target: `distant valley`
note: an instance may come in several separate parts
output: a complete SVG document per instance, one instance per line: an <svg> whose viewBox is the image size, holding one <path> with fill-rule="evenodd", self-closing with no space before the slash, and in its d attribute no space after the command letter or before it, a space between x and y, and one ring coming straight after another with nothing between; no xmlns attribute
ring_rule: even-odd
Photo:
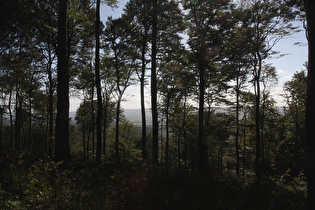
<svg viewBox="0 0 315 210"><path fill-rule="evenodd" d="M138 126L141 126L141 110L139 109L125 109L123 114L124 114L127 120L131 123ZM146 109L146 121L148 126L152 124L151 122L152 122L151 110L150 109ZM70 112L69 115L70 118L72 123L75 123L75 118L76 112Z"/></svg>

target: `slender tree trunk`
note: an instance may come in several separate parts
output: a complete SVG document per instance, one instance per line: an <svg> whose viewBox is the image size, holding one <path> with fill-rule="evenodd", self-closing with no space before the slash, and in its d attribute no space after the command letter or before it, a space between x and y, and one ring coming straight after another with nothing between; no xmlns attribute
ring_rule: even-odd
<svg viewBox="0 0 315 210"><path fill-rule="evenodd" d="M2 146L3 142L2 141L2 137L3 123L3 118L4 108L0 107L0 153L2 153Z"/></svg>
<svg viewBox="0 0 315 210"><path fill-rule="evenodd" d="M57 51L58 59L58 74L57 99L57 107L56 126L55 130L56 134L55 147L55 159L58 161L68 161L70 158L69 135L69 75L68 70L67 47L67 0L59 0L58 21L58 53Z"/></svg>
<svg viewBox="0 0 315 210"><path fill-rule="evenodd" d="M116 111L116 126L115 135L116 133L115 138L115 149L116 163L119 167L120 164L120 160L119 147L119 135L120 135L119 131L120 115L120 107L122 94L120 94L117 102Z"/></svg>
<svg viewBox="0 0 315 210"><path fill-rule="evenodd" d="M147 160L147 152L146 143L147 139L146 132L146 122L145 103L145 93L144 95L145 87L145 80L144 82L145 77L146 63L145 57L146 45L146 38L143 43L142 50L142 56L141 61L142 59L142 65L140 81L140 89L141 105L141 109L142 127L142 156L143 160Z"/></svg>
<svg viewBox="0 0 315 210"><path fill-rule="evenodd" d="M89 155L90 148L90 144L91 132L91 128L89 128L88 131L87 141L86 146L86 154ZM89 157L88 155L87 157Z"/></svg>
<svg viewBox="0 0 315 210"><path fill-rule="evenodd" d="M105 96L102 97L105 98L106 98L104 104L105 102L104 107L104 112L103 127L103 145L102 150L103 148L103 155L105 159L106 149L106 141L107 127L107 123L108 107L108 103L109 99Z"/></svg>
<svg viewBox="0 0 315 210"><path fill-rule="evenodd" d="M204 137L204 112L205 82L205 50L206 52L205 45L205 35L203 34L202 33L200 42L199 63L199 114L199 138L198 136L199 142L199 170L201 174L205 174L207 170L207 159L206 155L207 153L207 146L206 141Z"/></svg>
<svg viewBox="0 0 315 210"><path fill-rule="evenodd" d="M30 86L29 93L29 119L28 136L28 151L30 154L31 150L31 145L32 129L32 110L33 106L32 102L33 94L33 87L32 83L33 85L34 75L36 73L32 73Z"/></svg>
<svg viewBox="0 0 315 210"><path fill-rule="evenodd" d="M32 87L30 87L29 98L30 96L29 101L29 120L28 135L28 151L30 154L31 150L31 145L32 129L32 98L33 96L32 91L33 93Z"/></svg>
<svg viewBox="0 0 315 210"><path fill-rule="evenodd" d="M109 125L107 124L108 120L111 120L107 118L110 113L109 106L110 108L110 91L111 93L112 91L111 89L109 92L105 92L103 98L105 99L104 112L104 121L103 119L104 124L103 127L104 125L103 134L103 154L105 159L106 149L107 134L107 130Z"/></svg>
<svg viewBox="0 0 315 210"><path fill-rule="evenodd" d="M245 162L246 148L246 130L244 126L243 131L243 155L242 153L243 157L243 169L242 167L243 178L245 181Z"/></svg>
<svg viewBox="0 0 315 210"><path fill-rule="evenodd" d="M260 144L261 140L260 139L260 112L259 114L260 109L259 106L260 108L259 102L260 104L260 98L259 82L257 82L256 85L257 94L255 98L255 125L256 143L256 155L255 172L256 176L258 179L259 182L261 175L260 157L260 149L261 151Z"/></svg>
<svg viewBox="0 0 315 210"><path fill-rule="evenodd" d="M166 165L168 165L169 157L169 114L170 98L168 91L167 93L167 98L166 109L165 116L166 120L165 118L166 123L165 121L166 127L166 138L165 155L165 161Z"/></svg>
<svg viewBox="0 0 315 210"><path fill-rule="evenodd" d="M163 163L164 157L164 146L163 131L164 121L163 117L161 117L160 124L160 135L161 149L160 153L161 161L161 165L163 169L164 166L164 161Z"/></svg>
<svg viewBox="0 0 315 210"><path fill-rule="evenodd" d="M265 147L264 134L264 130L265 124L264 126L265 116L265 109L266 109L265 105L266 99L264 95L264 89L262 92L262 101L260 110L261 114L260 123L260 132L261 150L261 173L265 172L264 171L265 163Z"/></svg>
<svg viewBox="0 0 315 210"><path fill-rule="evenodd" d="M237 75L236 82L236 132L235 141L236 159L236 173L238 177L239 175L239 167L240 163L239 152L239 132L240 128L239 123L239 94L240 90L239 79L239 75Z"/></svg>
<svg viewBox="0 0 315 210"><path fill-rule="evenodd" d="M94 158L95 150L95 113L94 98L94 82L92 86L91 102L92 122L91 128L92 136L92 146L91 144L92 148L92 154Z"/></svg>
<svg viewBox="0 0 315 210"><path fill-rule="evenodd" d="M95 34L96 43L95 56L95 71L96 79L97 99L97 116L96 120L97 134L97 139L96 158L97 162L101 163L102 145L102 108L103 110L102 99L101 89L100 74L99 66L100 64L100 58L99 54L100 48L100 0L97 0L96 9L96 13Z"/></svg>
<svg viewBox="0 0 315 210"><path fill-rule="evenodd" d="M156 59L157 51L157 0L153 0L152 21L152 49L151 78L151 98L152 118L152 122L153 126L152 129L152 163L156 165L158 164L158 121L157 100L157 77L156 70L157 66L156 63L157 57Z"/></svg>
<svg viewBox="0 0 315 210"><path fill-rule="evenodd" d="M15 151L16 151L18 155L20 151L21 130L21 111L21 104L20 95L18 89L18 85L16 85L17 90L16 94L16 98L15 103L16 101L15 108Z"/></svg>
<svg viewBox="0 0 315 210"><path fill-rule="evenodd" d="M258 62L258 66L259 67L255 66L255 92L255 125L256 145L256 155L255 170L255 174L257 178L258 184L260 183L261 175L261 139L260 130L261 124L260 126L261 121L260 116L260 77L262 65L262 61L260 57L260 53L258 52L257 51Z"/></svg>
<svg viewBox="0 0 315 210"><path fill-rule="evenodd" d="M181 153L180 146L181 136L179 133L177 143L177 156L178 154L177 160L178 170L182 169L181 168Z"/></svg>
<svg viewBox="0 0 315 210"><path fill-rule="evenodd" d="M52 68L52 61L51 54L50 45L48 45L49 49L48 50L49 55L48 60L49 58L48 63L47 69L48 73L49 90L48 101L48 111L49 115L48 134L48 156L52 156L53 152L53 132L54 116L53 97L53 87Z"/></svg>
<svg viewBox="0 0 315 210"><path fill-rule="evenodd" d="M184 99L183 115L182 126L184 142L184 169L186 173L187 171L187 140L186 123L186 113L187 115L186 111L187 95L187 91L185 88Z"/></svg>
<svg viewBox="0 0 315 210"><path fill-rule="evenodd" d="M86 122L84 119L82 127L82 133L83 143L82 141L83 145L83 158L86 159Z"/></svg>
<svg viewBox="0 0 315 210"><path fill-rule="evenodd" d="M12 153L14 151L13 144L13 116L11 107L12 103L12 88L13 88L11 85L10 89L9 100L8 107L9 111L10 123L10 147Z"/></svg>
<svg viewBox="0 0 315 210"><path fill-rule="evenodd" d="M315 209L315 148L315 134L314 130L315 126L315 94L314 96L315 90L315 38L314 40L315 34L315 1L311 0L305 0L305 7L307 22L307 27L308 49L308 64L307 87L306 112L306 132L307 154L306 166L307 186L307 209L312 210L310 209Z"/></svg>

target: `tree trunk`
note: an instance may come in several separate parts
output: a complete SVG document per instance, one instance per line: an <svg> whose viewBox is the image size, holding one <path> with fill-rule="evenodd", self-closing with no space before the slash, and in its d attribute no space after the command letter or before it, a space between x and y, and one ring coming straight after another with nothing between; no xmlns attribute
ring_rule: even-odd
<svg viewBox="0 0 315 210"><path fill-rule="evenodd" d="M83 145L83 159L86 159L86 122L84 119L82 127L82 133L83 143L82 141Z"/></svg>
<svg viewBox="0 0 315 210"><path fill-rule="evenodd" d="M122 94L120 94L118 100L117 99L116 115L116 128L115 135L116 133L115 138L115 149L116 163L119 167L120 164L120 160L119 147L119 135L120 135L119 131L120 115L120 107Z"/></svg>
<svg viewBox="0 0 315 210"><path fill-rule="evenodd" d="M104 109L104 115L103 124L104 122L103 127L104 127L103 132L103 153L105 159L106 155L105 157L106 152L106 148L107 134L108 124L107 126L107 121L111 119L108 119L108 115L110 114L111 110L109 110L110 104L110 92L112 92L112 90L111 89L108 93L105 89L105 92L103 96L104 100L105 98L104 104L105 102Z"/></svg>
<svg viewBox="0 0 315 210"><path fill-rule="evenodd" d="M13 116L11 107L12 103L12 88L13 88L11 85L10 90L9 98L8 107L9 111L10 123L10 147L12 153L14 151L13 144Z"/></svg>
<svg viewBox="0 0 315 210"><path fill-rule="evenodd" d="M144 161L147 160L147 156L146 141L146 122L145 103L145 96L144 91L145 91L144 87L145 85L144 81L145 77L146 61L145 58L146 44L146 38L143 43L142 50L142 56L141 61L142 59L142 65L140 83L140 90L141 104L141 108L142 126L142 157Z"/></svg>
<svg viewBox="0 0 315 210"><path fill-rule="evenodd" d="M2 153L2 137L3 123L3 118L4 108L0 107L0 153Z"/></svg>
<svg viewBox="0 0 315 210"><path fill-rule="evenodd" d="M92 123L91 127L92 137L91 142L92 140L92 154L94 158L95 150L95 114L94 99L94 82L92 86L91 102L91 109Z"/></svg>
<svg viewBox="0 0 315 210"><path fill-rule="evenodd" d="M151 80L151 98L152 118L152 125L153 123L152 132L152 163L155 165L159 164L158 163L158 122L157 101L157 88L156 63L157 57L156 59L157 51L157 0L153 0L153 4L152 17L153 17L152 24L152 53Z"/></svg>
<svg viewBox="0 0 315 210"><path fill-rule="evenodd" d="M33 92L32 87L30 87L29 98L29 120L28 135L28 151L30 154L31 150L31 145L32 129L32 100L33 94L32 94ZM31 86L33 85L29 85Z"/></svg>
<svg viewBox="0 0 315 210"><path fill-rule="evenodd" d="M107 126L107 119L108 107L108 103L109 99L105 96L102 97L105 98L104 111L103 127L103 148L102 146L103 154L103 155L105 159L106 149L106 142Z"/></svg>
<svg viewBox="0 0 315 210"><path fill-rule="evenodd" d="M307 154L306 166L307 186L307 209L312 210L310 209L315 209L315 148L315 134L314 130L315 126L315 94L314 96L315 90L315 39L314 41L315 33L315 1L311 0L305 0L305 7L307 22L308 53L308 64L307 87L306 112L306 132Z"/></svg>
<svg viewBox="0 0 315 210"><path fill-rule="evenodd" d="M88 156L86 157L89 157L90 146L91 132L91 128L88 128L88 133L86 145L86 153Z"/></svg>
<svg viewBox="0 0 315 210"><path fill-rule="evenodd" d="M243 131L243 152L242 157L243 155L243 162L242 160L243 166L242 170L243 180L245 180L245 163L246 147L246 130L244 126Z"/></svg>
<svg viewBox="0 0 315 210"><path fill-rule="evenodd" d="M260 53L258 52L257 51L258 61L257 59L258 64L258 68L256 64L255 67L255 81L254 79L255 85L255 125L256 145L256 156L255 169L255 173L258 183L260 183L261 175L261 160L260 162L261 156L261 147L260 126L261 128L260 122L261 124L260 115L260 78L262 66L262 61L260 57Z"/></svg>
<svg viewBox="0 0 315 210"><path fill-rule="evenodd" d="M239 152L239 132L240 128L239 123L239 94L240 90L239 79L239 75L238 73L236 80L236 132L235 141L236 159L236 173L238 177L239 175L239 168L240 164Z"/></svg>
<svg viewBox="0 0 315 210"><path fill-rule="evenodd" d="M167 100L165 117L166 119L165 118L166 130L166 138L165 155L165 161L166 165L168 165L169 153L169 114L170 98L168 91L167 94Z"/></svg>
<svg viewBox="0 0 315 210"><path fill-rule="evenodd" d="M58 58L58 66L57 64L58 71L58 75L57 82L58 80L57 93L57 107L56 126L55 130L56 132L55 153L55 159L58 161L68 161L70 158L69 135L69 75L68 71L67 48L67 21L66 23L67 15L67 0L59 0L58 21L58 50L57 54Z"/></svg>
<svg viewBox="0 0 315 210"><path fill-rule="evenodd" d="M48 73L49 88L48 103L49 122L48 129L48 156L52 156L53 152L53 148L52 150L53 144L53 131L54 117L53 98L53 87L52 68L52 61L51 54L50 45L48 45L49 49L48 50L49 55L48 60L49 58L48 63L47 69Z"/></svg>
<svg viewBox="0 0 315 210"><path fill-rule="evenodd" d="M187 91L185 88L184 99L183 116L182 122L182 126L184 142L184 169L186 173L187 171L187 140L186 123L186 111L187 95Z"/></svg>
<svg viewBox="0 0 315 210"><path fill-rule="evenodd" d="M161 161L161 166L163 169L164 165L163 161L164 159L164 146L163 131L164 121L163 117L161 117L160 124L160 135L161 149L160 153Z"/></svg>
<svg viewBox="0 0 315 210"><path fill-rule="evenodd" d="M96 8L96 12L95 33L96 44L95 55L95 73L96 79L97 99L97 119L96 117L97 139L96 158L97 162L101 163L102 145L102 111L103 107L102 102L101 85L100 78L100 69L99 71L100 59L99 53L100 49L100 0L97 0Z"/></svg>
<svg viewBox="0 0 315 210"><path fill-rule="evenodd" d="M18 85L16 85L16 89L17 89L16 93L15 108L15 153L16 151L18 155L20 151L20 146L21 122L22 122L21 119L21 102L18 90Z"/></svg>
<svg viewBox="0 0 315 210"><path fill-rule="evenodd" d="M181 136L179 133L177 141L177 159L178 171L180 171L181 167L181 150L180 146Z"/></svg>
<svg viewBox="0 0 315 210"><path fill-rule="evenodd" d="M207 169L207 156L206 158L207 150L207 146L206 141L204 137L204 107L205 87L205 51L206 53L205 44L205 35L201 34L200 48L199 55L199 107L199 138L198 136L199 142L199 171L201 174L205 174Z"/></svg>

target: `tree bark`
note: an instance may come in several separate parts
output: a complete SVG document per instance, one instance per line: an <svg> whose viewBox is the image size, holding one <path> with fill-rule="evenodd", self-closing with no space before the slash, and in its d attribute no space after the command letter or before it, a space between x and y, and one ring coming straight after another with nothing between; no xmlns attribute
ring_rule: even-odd
<svg viewBox="0 0 315 210"><path fill-rule="evenodd" d="M94 157L95 151L95 113L94 98L94 94L95 90L94 92L95 85L93 81L92 89L91 100L91 108L92 124L90 130L91 133L92 131L92 140L91 138L92 144L91 146L92 150L92 154Z"/></svg>
<svg viewBox="0 0 315 210"><path fill-rule="evenodd" d="M14 151L13 144L13 116L11 107L12 103L12 92L13 87L14 86L10 85L10 91L9 98L8 107L9 111L10 123L10 147L12 153Z"/></svg>
<svg viewBox="0 0 315 210"><path fill-rule="evenodd" d="M58 21L58 50L57 54L58 58L58 66L57 64L58 71L58 75L57 82L58 80L57 91L57 108L56 125L55 132L56 130L55 151L55 159L58 161L68 161L70 158L69 135L69 75L68 70L67 49L66 45L67 39L67 0L59 0Z"/></svg>
<svg viewBox="0 0 315 210"><path fill-rule="evenodd" d="M106 158L105 153L106 155L106 142L107 126L107 122L108 108L109 100L104 94L103 98L105 99L104 104L104 112L103 127L103 147L102 145L103 154L104 158Z"/></svg>
<svg viewBox="0 0 315 210"><path fill-rule="evenodd" d="M186 123L186 118L187 112L186 114L187 109L186 111L187 95L187 91L185 88L184 93L185 91L184 96L184 103L183 112L182 127L183 131L184 145L184 169L186 173L187 171L187 140Z"/></svg>
<svg viewBox="0 0 315 210"><path fill-rule="evenodd" d="M53 87L52 68L52 61L50 45L48 45L48 55L49 53L48 60L49 58L48 63L47 69L48 73L49 88L48 103L49 124L48 127L48 156L52 156L53 152L53 131L54 117L53 98Z"/></svg>
<svg viewBox="0 0 315 210"><path fill-rule="evenodd" d="M239 120L239 94L240 90L239 79L239 72L236 79L236 132L235 141L236 159L236 173L238 177L239 175L239 168L240 164L239 151L239 135L240 131Z"/></svg>
<svg viewBox="0 0 315 210"><path fill-rule="evenodd" d="M206 66L205 59L205 51L206 53L205 44L206 46L205 39L205 35L201 34L200 48L199 55L199 107L199 157L199 170L200 174L205 174L207 169L207 156L206 158L207 150L207 146L206 141L204 137L204 107L205 87L205 64Z"/></svg>
<svg viewBox="0 0 315 210"><path fill-rule="evenodd" d="M165 116L166 120L165 118L166 123L165 121L166 127L166 138L165 155L165 161L166 165L168 165L169 157L169 113L170 99L169 92L167 92L167 96L166 111Z"/></svg>
<svg viewBox="0 0 315 210"><path fill-rule="evenodd" d="M153 4L152 17L153 17L152 24L152 53L151 80L151 99L152 119L152 125L153 123L152 132L152 163L155 165L159 164L158 163L158 122L157 101L157 82L156 73L156 69L157 41L157 0L153 0Z"/></svg>
<svg viewBox="0 0 315 210"><path fill-rule="evenodd" d="M257 62L254 67L255 68L254 72L254 76L255 100L255 127L256 143L255 147L256 147L255 174L259 185L260 182L261 176L261 160L260 162L261 156L261 145L260 126L261 128L260 121L261 123L260 114L260 78L262 66L262 60L258 51L256 54L258 58L257 57Z"/></svg>
<svg viewBox="0 0 315 210"><path fill-rule="evenodd" d="M15 153L16 151L18 155L20 151L21 129L22 116L21 109L21 101L20 97L18 84L16 84L16 88L15 103L16 103L15 106Z"/></svg>
<svg viewBox="0 0 315 210"><path fill-rule="evenodd" d="M307 209L312 210L310 209L315 209L315 148L315 134L314 130L315 126L315 94L314 96L315 90L315 42L314 38L315 34L315 1L311 0L304 0L307 22L307 27L308 49L308 64L307 87L306 110L306 132L307 154L306 166L307 186Z"/></svg>
<svg viewBox="0 0 315 210"><path fill-rule="evenodd" d="M146 37L145 39L142 47L142 58L141 56L142 64L141 74L140 83L140 89L141 105L141 109L142 127L142 157L144 161L147 160L146 137L146 122L145 103L145 96L144 92L145 84L144 78L145 80L146 61L145 57L146 47ZM146 34L145 34L145 37L148 35Z"/></svg>
<svg viewBox="0 0 315 210"><path fill-rule="evenodd" d="M120 164L120 160L119 147L119 135L120 135L119 131L120 115L120 109L122 94L120 94L118 100L117 99L116 114L116 122L115 139L115 149L116 163L119 167Z"/></svg>
<svg viewBox="0 0 315 210"><path fill-rule="evenodd" d="M30 154L31 150L31 145L32 129L32 108L33 106L32 101L33 93L32 82L34 74L33 76L32 74L32 78L30 86L29 95L29 119L28 136L28 141L27 139L28 147L28 151Z"/></svg>
<svg viewBox="0 0 315 210"><path fill-rule="evenodd" d="M3 122L3 118L4 108L0 107L0 153L2 153L2 136Z"/></svg>
<svg viewBox="0 0 315 210"><path fill-rule="evenodd" d="M101 85L100 78L100 72L99 68L100 62L100 57L99 53L100 49L100 0L97 0L96 8L96 12L95 33L96 44L95 55L95 73L96 79L97 99L97 115L96 119L97 139L96 154L96 158L97 162L101 163L102 145L102 111L103 107L102 102Z"/></svg>

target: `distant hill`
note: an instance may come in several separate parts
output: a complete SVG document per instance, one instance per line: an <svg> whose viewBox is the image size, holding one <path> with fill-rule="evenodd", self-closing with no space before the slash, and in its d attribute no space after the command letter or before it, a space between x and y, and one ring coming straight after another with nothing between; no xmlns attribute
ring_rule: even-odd
<svg viewBox="0 0 315 210"><path fill-rule="evenodd" d="M127 120L131 123L137 125L141 125L141 110L139 109L125 109L123 114L124 114ZM151 125L152 124L151 121L152 118L150 109L146 109L146 115L147 125ZM75 120L76 112L69 112L69 116L71 119L71 124L75 124L76 123Z"/></svg>
<svg viewBox="0 0 315 210"><path fill-rule="evenodd" d="M126 118L130 123L141 126L141 110L139 109L125 109L124 112L124 114ZM151 126L152 124L152 114L150 109L146 109L146 116L147 126ZM71 111L70 113L69 111L69 116L71 119L70 123L73 124L77 123L76 122L75 119L76 113L75 111ZM225 113L229 110L227 108L223 108L221 107L219 108L215 108L215 112L217 113L221 112ZM6 124L10 124L9 118L8 114L6 115L4 115L3 123ZM284 108L282 107L276 107L278 111L282 114L284 113Z"/></svg>
<svg viewBox="0 0 315 210"><path fill-rule="evenodd" d="M127 120L132 123L136 125L141 125L141 110L139 109L125 109L124 112L124 114ZM146 109L146 117L147 125L151 125L152 124L152 120L151 111L150 109Z"/></svg>

